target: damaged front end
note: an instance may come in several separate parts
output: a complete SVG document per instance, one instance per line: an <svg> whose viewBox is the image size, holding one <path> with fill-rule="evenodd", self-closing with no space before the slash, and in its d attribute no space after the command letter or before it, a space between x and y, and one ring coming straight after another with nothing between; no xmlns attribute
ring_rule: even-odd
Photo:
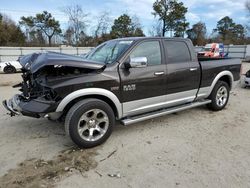
<svg viewBox="0 0 250 188"><path fill-rule="evenodd" d="M65 95L64 90L64 86L63 82L66 82L71 79L74 79L80 76L99 71L104 69L104 65L93 62L87 62L83 59L79 57L62 54L51 52L47 52L45 53L41 53L24 56L20 61L22 65L22 77L23 81L19 84L12 87L19 88L20 94L16 94L13 98L3 101L4 107L9 111L11 116L22 114L22 115L37 118L49 116L52 119L57 119L61 116L61 112L55 112L58 105ZM69 90L66 91L70 92Z"/></svg>
<svg viewBox="0 0 250 188"><path fill-rule="evenodd" d="M57 94L54 92L52 88L48 87L45 83L39 82L39 78L36 74L32 74L31 72L24 69L23 71L22 69L23 74L22 75L23 81L19 84L12 87L17 88L21 88L18 90L22 93L14 95L14 97L8 100L3 101L3 105L4 105L6 109L10 111L10 115L13 116L21 114L25 116L28 116L38 118L42 116L45 114L55 110L56 105L58 100L57 98Z"/></svg>

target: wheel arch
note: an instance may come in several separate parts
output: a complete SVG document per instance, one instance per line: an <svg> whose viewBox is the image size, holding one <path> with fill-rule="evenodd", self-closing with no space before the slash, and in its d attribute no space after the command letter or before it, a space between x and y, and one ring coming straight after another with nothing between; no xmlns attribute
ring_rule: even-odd
<svg viewBox="0 0 250 188"><path fill-rule="evenodd" d="M218 81L223 81L227 83L230 89L232 88L233 82L230 76L229 75L225 75L221 77Z"/></svg>
<svg viewBox="0 0 250 188"><path fill-rule="evenodd" d="M116 118L120 119L121 117L122 119L122 105L117 97L111 92L105 89L95 88L86 88L88 89L83 89L75 91L65 97L59 104L56 110L56 112L66 112L76 103L81 100L83 100L89 98L93 98L101 100L105 102L110 105L110 106L113 110Z"/></svg>
<svg viewBox="0 0 250 188"><path fill-rule="evenodd" d="M211 94L215 86L218 81L222 81L226 82L229 86L230 90L232 89L234 80L233 74L229 71L223 71L219 73L214 79L211 86L210 85L209 91L207 95L207 97Z"/></svg>

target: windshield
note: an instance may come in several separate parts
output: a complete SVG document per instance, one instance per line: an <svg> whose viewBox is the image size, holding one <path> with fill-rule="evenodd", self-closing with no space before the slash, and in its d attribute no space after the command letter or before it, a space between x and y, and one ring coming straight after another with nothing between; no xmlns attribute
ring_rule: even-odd
<svg viewBox="0 0 250 188"><path fill-rule="evenodd" d="M133 41L131 40L125 40L121 41L112 41L102 44L94 49L94 50L87 55L86 58L87 59L100 62L104 62L105 64L109 64L117 60L121 54L125 51L126 51Z"/></svg>

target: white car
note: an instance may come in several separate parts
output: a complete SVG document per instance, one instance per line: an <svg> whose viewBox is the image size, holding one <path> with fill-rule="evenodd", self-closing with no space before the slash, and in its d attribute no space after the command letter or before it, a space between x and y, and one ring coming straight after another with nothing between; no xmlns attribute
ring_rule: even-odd
<svg viewBox="0 0 250 188"><path fill-rule="evenodd" d="M3 73L14 73L20 71L22 67L20 63L18 62L20 61L9 61L5 62L0 62L0 72Z"/></svg>
<svg viewBox="0 0 250 188"><path fill-rule="evenodd" d="M244 86L246 87L250 87L250 70L248 71L247 72L244 77Z"/></svg>

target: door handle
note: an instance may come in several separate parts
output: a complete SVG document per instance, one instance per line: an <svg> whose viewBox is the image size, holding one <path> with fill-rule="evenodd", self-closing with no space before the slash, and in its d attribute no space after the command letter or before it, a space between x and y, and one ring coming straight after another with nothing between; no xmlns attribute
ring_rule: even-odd
<svg viewBox="0 0 250 188"><path fill-rule="evenodd" d="M190 71L197 71L199 69L197 68L190 68Z"/></svg>
<svg viewBox="0 0 250 188"><path fill-rule="evenodd" d="M161 76L165 74L163 70L162 72L155 72L154 75L157 76Z"/></svg>

